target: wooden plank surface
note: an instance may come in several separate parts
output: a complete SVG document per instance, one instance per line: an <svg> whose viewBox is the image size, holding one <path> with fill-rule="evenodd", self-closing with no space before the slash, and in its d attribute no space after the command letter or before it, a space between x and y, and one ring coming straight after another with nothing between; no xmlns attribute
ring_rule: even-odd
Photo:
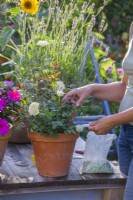
<svg viewBox="0 0 133 200"><path fill-rule="evenodd" d="M100 185L113 184L119 184L124 185L126 181L126 179L121 173L118 168L118 166L115 166L115 174L80 174L79 171L82 164L83 156L83 155L78 154L74 153L72 162L68 176L57 178L47 178L39 176L35 165L30 157L33 153L32 147L31 144L23 144L19 145L15 144L8 144L8 145L2 166L0 168L0 188L1 190L6 189L29 188L55 186L59 186L86 185L91 188L91 185L102 184ZM82 139L78 139L75 149L80 150L84 150L85 146L85 142Z"/></svg>

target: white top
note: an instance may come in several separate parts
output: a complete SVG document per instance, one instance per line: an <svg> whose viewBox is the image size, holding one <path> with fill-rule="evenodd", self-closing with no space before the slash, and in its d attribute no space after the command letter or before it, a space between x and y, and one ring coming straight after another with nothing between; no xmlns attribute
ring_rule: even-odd
<svg viewBox="0 0 133 200"><path fill-rule="evenodd" d="M119 110L120 112L130 108L133 107L133 21L130 27L130 32L129 37L130 35L129 41L129 45L128 50L122 62L122 66L124 71L124 73L128 75L128 84L123 98L120 104ZM133 125L133 122L129 123Z"/></svg>

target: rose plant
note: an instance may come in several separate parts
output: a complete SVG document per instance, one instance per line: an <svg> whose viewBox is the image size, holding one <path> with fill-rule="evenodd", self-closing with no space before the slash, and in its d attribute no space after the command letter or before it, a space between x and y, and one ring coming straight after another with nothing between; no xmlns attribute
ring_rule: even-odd
<svg viewBox="0 0 133 200"><path fill-rule="evenodd" d="M3 86L1 82L0 89L0 135L5 136L9 131L11 127L11 125L13 125L15 120L18 118L19 118L20 107L19 103L21 100L21 95L17 88L13 88L13 82L10 80L5 80Z"/></svg>
<svg viewBox="0 0 133 200"><path fill-rule="evenodd" d="M48 136L52 135L57 136L61 133L67 134L72 133L76 134L75 126L71 123L75 112L75 107L70 102L66 105L61 105L61 98L66 92L73 88L81 85L81 73L83 77L84 84L88 82L87 75L82 67L82 63L86 55L84 55L84 49L89 36L93 41L93 29L96 23L96 15L101 12L107 3L107 0L103 0L103 6L95 14L95 4L85 1L79 3L75 0L68 3L56 0L47 1L29 0L7 0L3 3L7 5L13 3L14 7L5 9L4 14L9 17L15 27L5 27L1 30L0 37L0 43L1 49L4 53L5 48L11 48L13 52L10 58L1 54L0 56L6 59L10 64L12 68L11 74L14 76L21 86L23 110L24 116L28 118L30 128L35 132L38 132ZM19 40L16 44L12 38L16 31L19 36ZM106 24L102 21L100 28L101 32L106 28Z"/></svg>
<svg viewBox="0 0 133 200"><path fill-rule="evenodd" d="M39 89L36 93L35 91L35 87L29 86L30 93L26 93L29 94L30 106L29 104L28 111L29 115L28 117L30 128L35 132L43 133L46 136L50 136L54 135L55 137L59 135L61 133L67 134L72 133L76 134L76 130L74 124L72 124L73 115L75 112L75 106L70 103L66 105L61 105L61 98L66 90L65 86L64 86L63 82L55 80L53 80L53 78L45 76L46 81L44 80L40 80L38 84Z"/></svg>

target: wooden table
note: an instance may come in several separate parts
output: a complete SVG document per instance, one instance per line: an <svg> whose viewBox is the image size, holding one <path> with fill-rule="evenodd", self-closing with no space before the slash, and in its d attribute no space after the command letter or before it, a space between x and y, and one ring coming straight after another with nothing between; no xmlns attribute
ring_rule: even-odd
<svg viewBox="0 0 133 200"><path fill-rule="evenodd" d="M74 153L73 158L68 176L59 178L47 178L39 176L35 165L30 157L33 153L31 144L9 144L4 159L2 166L0 168L0 200L22 200L20 199L27 200L31 199L34 200L67 200L113 200L122 200L123 194L124 189L126 181L126 177L120 173L117 163L118 162L114 162L115 166L115 174L80 174L79 170L82 164L82 155ZM81 139L79 139L76 144L75 149L83 150L85 146L85 142Z"/></svg>

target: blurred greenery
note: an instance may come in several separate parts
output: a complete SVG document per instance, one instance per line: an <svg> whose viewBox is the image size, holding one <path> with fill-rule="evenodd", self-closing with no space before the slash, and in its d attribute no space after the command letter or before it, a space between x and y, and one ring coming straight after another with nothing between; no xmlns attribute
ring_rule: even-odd
<svg viewBox="0 0 133 200"><path fill-rule="evenodd" d="M104 83L108 83L108 82L120 80L117 73L117 68L121 68L121 63L124 56L127 50L128 45L129 29L130 25L133 20L133 14L132 10L133 6L133 1L131 0L109 0L109 3L98 17L96 22L96 26L94 30L96 32L98 32L98 27L101 20L102 19L103 19L107 22L108 26L107 30L103 33L103 39L106 44L110 47L110 51L109 56L107 59L102 59L101 61L101 57L104 57L104 52L103 52L98 48L94 48L96 58L97 58L99 64L102 81ZM86 100L81 110L77 111L82 115L90 115L103 114L103 111L101 102L97 100L91 98L88 100ZM94 82L95 77L94 70L90 56L89 54L88 57L85 67L86 74L88 75L88 83L93 82ZM0 7L0 26L4 26L7 23L11 23L6 19L5 21L2 14L3 10L1 6ZM95 3L95 9L94 13L103 4L103 0L92 0L91 3ZM111 112L114 113L118 112L118 107L119 105L114 103L110 103ZM6 72L6 71L10 70L10 65L1 66L2 62L5 62L1 60L0 65L0 71ZM39 14L46 16L48 14L46 9ZM7 56L12 53L7 47L5 54ZM78 4L79 2L79 7L81 6L84 1L85 0L77 0ZM69 5L70 1L71 0L65 0ZM119 128L115 128L118 129L115 131L119 132ZM0 2L4 2L4 0ZM62 0L59 1L62 2Z"/></svg>

